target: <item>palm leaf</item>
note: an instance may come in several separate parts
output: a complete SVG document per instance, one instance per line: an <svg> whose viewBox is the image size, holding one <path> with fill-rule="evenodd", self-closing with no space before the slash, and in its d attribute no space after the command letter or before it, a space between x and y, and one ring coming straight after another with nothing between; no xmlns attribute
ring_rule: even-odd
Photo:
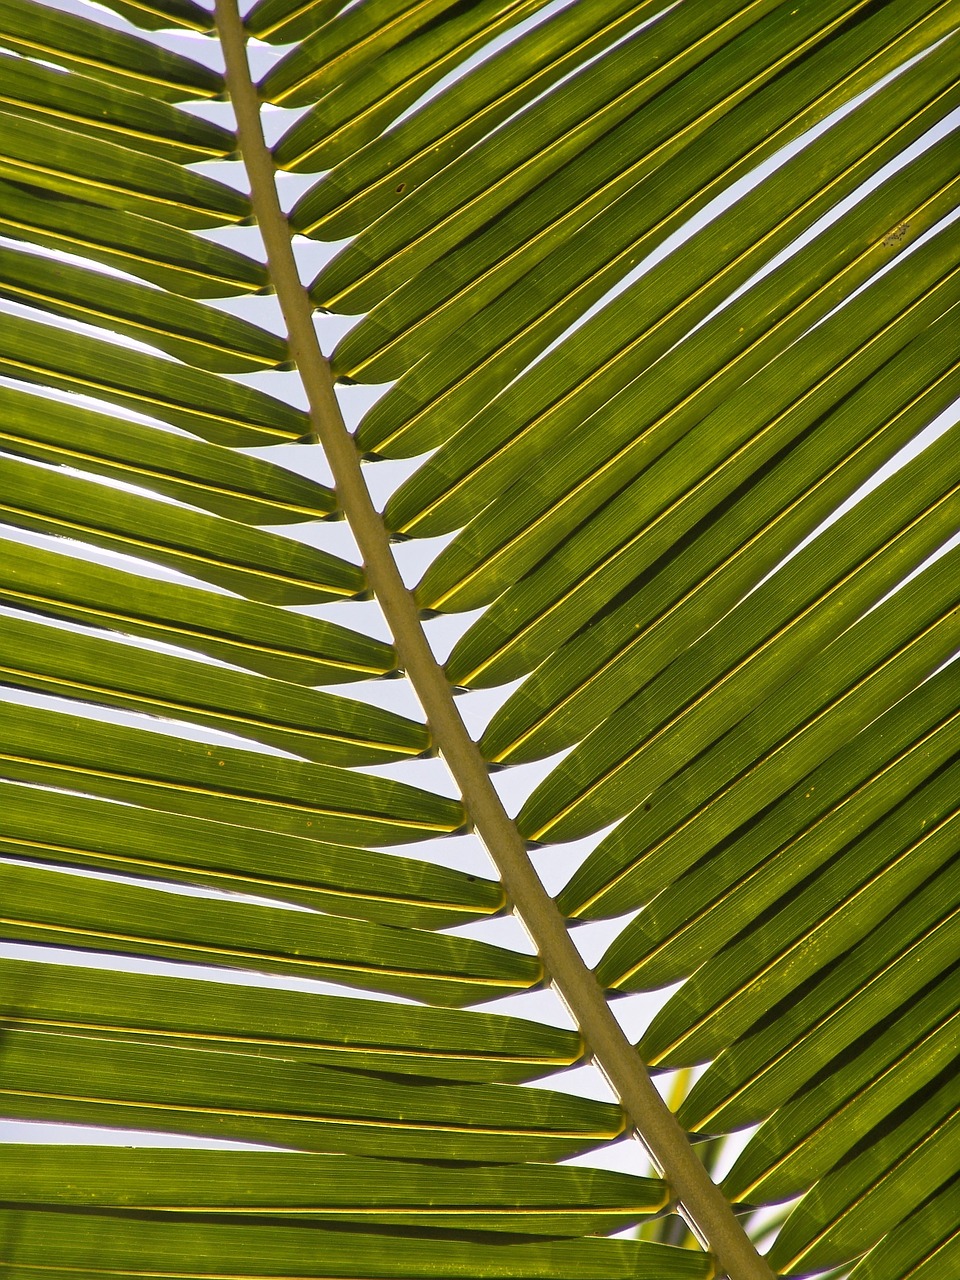
<svg viewBox="0 0 960 1280"><path fill-rule="evenodd" d="M763 1278L824 1272L859 1280L938 1279L955 1269L960 745L960 474L958 470L957 0L725 0L721 3L259 0L242 19L232 0L116 0L107 7L0 2L0 537L0 882L0 1111L8 1121L93 1126L94 1142L11 1142L0 1162L0 1262L16 1277L250 1276ZM613 997L673 987L630 1043ZM545 760L511 819L491 778L501 769ZM494 711L469 735L453 695L512 684ZM566 1069L598 1065L615 1099L582 1097ZM603 934L592 973L569 924L589 919ZM355 317L326 359L323 310ZM720 1173L724 1136L750 1129L732 1168ZM546 1009L548 985L560 993L576 1029ZM600 1167L633 1150L649 1152L621 1173ZM443 613L450 653L427 643Z"/></svg>

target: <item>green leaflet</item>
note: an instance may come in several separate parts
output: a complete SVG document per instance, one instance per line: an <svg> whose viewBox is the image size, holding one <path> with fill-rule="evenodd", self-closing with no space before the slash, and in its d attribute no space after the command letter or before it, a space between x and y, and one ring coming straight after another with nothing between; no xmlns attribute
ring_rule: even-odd
<svg viewBox="0 0 960 1280"><path fill-rule="evenodd" d="M171 26L182 26L192 30L204 32L210 30L212 23L211 15L207 10L189 0L109 0L106 7L123 16L133 23L145 29L161 29Z"/></svg>
<svg viewBox="0 0 960 1280"><path fill-rule="evenodd" d="M776 903L752 926L748 924L712 963L699 970L653 1019L639 1046L645 1059L663 1066L706 1060L749 1028L764 1012L822 970L883 921L898 904L956 858L960 836L956 797L957 766L955 762L852 844L818 876ZM943 907L956 903L955 874Z"/></svg>
<svg viewBox="0 0 960 1280"><path fill-rule="evenodd" d="M688 888L703 894L703 875L692 874L692 885L681 879L665 893L664 903L656 902L642 915L640 926L629 926L598 965L600 978L623 990L666 985L670 978L686 976L721 952L729 940L740 932L739 923L776 907L785 890L803 884L807 877L819 875L831 857L841 852L863 827L866 819L881 820L910 794L907 789L945 765L943 753L959 745L944 731L916 745L905 761L892 762L880 785L854 793L842 807L823 816L784 847L775 852L750 875L704 907L698 902L699 912L670 933L671 907L675 912L677 896ZM803 785L810 791L821 779L813 774ZM927 765L913 757L930 750L932 757ZM925 958L918 956L913 973L921 972ZM795 1080L801 1071L799 1053L793 1066ZM711 859L710 867L720 875L725 867L714 867ZM932 941L927 946L928 953L936 953ZM828 770L817 771L831 781ZM759 861L762 845L753 854ZM906 765L914 765L911 777Z"/></svg>
<svg viewBox="0 0 960 1280"><path fill-rule="evenodd" d="M397 658L389 645L333 623L247 601L126 572L41 548L4 542L0 584L0 600L9 605L30 608L47 616L173 645L282 680L312 685L393 674Z"/></svg>
<svg viewBox="0 0 960 1280"><path fill-rule="evenodd" d="M655 6L650 0L595 0L589 7L573 6L553 14L441 90L388 132L379 136L342 161L310 191L311 207L320 220L314 230L332 239L357 232L384 213L455 157L587 58L598 53L625 34ZM310 112L284 135L273 154L282 168L307 169L313 164L320 113Z"/></svg>
<svg viewBox="0 0 960 1280"><path fill-rule="evenodd" d="M306 1064L412 1076L416 1078L490 1082L522 1081L578 1061L584 1049L577 1033L514 1017L244 984L184 980L165 976L3 959L0 963L3 1026L175 1047L227 1051Z"/></svg>
<svg viewBox="0 0 960 1280"><path fill-rule="evenodd" d="M841 166L839 174L827 165L842 187L891 153L898 137L932 122L952 98L928 82L926 63L897 80L886 92L891 99L879 122L876 114L862 109L852 113L825 136L823 150L805 151L758 186L752 194L690 238L682 253L672 253L662 265L653 268L642 289L630 289L632 309L614 308L620 323L639 335L636 355L645 366L685 334L690 325L707 316L712 302L721 302L730 286L747 278L752 263L755 267L782 233L788 233L797 215L804 221L810 212L806 200L821 208L834 197L833 182L823 182L822 165L833 155ZM476 517L431 566L417 590L424 606L446 610L472 607L489 601L538 560L538 548L549 551L563 535L576 530L594 514L571 501L546 507L538 494L526 497L518 491L513 493L514 512L498 502ZM772 203L774 222L760 216L768 200ZM726 268L718 269L717 256L727 258ZM934 100L918 107L916 95ZM810 185L805 169L814 171L814 183ZM743 251L728 258L730 246ZM850 152L855 146L858 156L851 161ZM898 103L894 90L904 95Z"/></svg>
<svg viewBox="0 0 960 1280"><path fill-rule="evenodd" d="M161 432L128 420L5 387L0 387L0 442L6 451L49 464L73 466L94 474L144 488L235 521L253 525L294 523L325 518L336 510L332 491L271 462L169 432Z"/></svg>
<svg viewBox="0 0 960 1280"><path fill-rule="evenodd" d="M802 441L809 427L960 296L960 274L956 262L956 244L947 236L924 246L921 257L909 257L888 282L883 300L869 290L791 347L680 440L555 549L547 545L542 563L507 591L459 641L446 666L451 679L467 685L482 685L524 672L629 590L641 576L652 577L675 545L680 544L749 480L795 441ZM497 759L510 758L501 745Z"/></svg>
<svg viewBox="0 0 960 1280"><path fill-rule="evenodd" d="M951 332L956 314L950 311L929 327L788 447L754 470L751 446L739 452L749 478L704 519L683 530L696 517L698 492L704 492L709 507L710 480L678 501L679 528L674 547L624 592L622 601L560 647L524 683L493 718L482 739L485 752L494 759L519 760L547 754L573 742L599 724L673 655L682 635L701 630L776 567L786 546L798 543L926 425L951 404L960 388L960 373ZM806 418L803 399L797 413L789 412L754 439L762 454L778 426ZM637 499L670 464L670 453L632 486ZM736 484L737 456L719 472ZM673 512L668 508L658 526L670 537Z"/></svg>
<svg viewBox="0 0 960 1280"><path fill-rule="evenodd" d="M869 1253L851 1274L851 1280L899 1280L909 1274L912 1280L934 1280L960 1263L960 1233L957 1229L957 1198L960 1185L955 1175L934 1197Z"/></svg>
<svg viewBox="0 0 960 1280"><path fill-rule="evenodd" d="M960 669L949 666L910 693L841 747L777 801L771 809L749 820L748 828L720 842L701 866L696 860L706 852L702 846L685 858L679 849L687 810L683 807L684 775L641 806L596 847L558 897L558 905L570 915L587 918L617 914L662 895L637 925L637 936L649 936L654 947L673 939L696 955L704 937L705 912L715 912L707 928L725 940L730 923L724 894L742 878L745 885L771 854L783 852L785 884L802 875L805 845L824 858L890 804L898 802L960 748L960 720L956 713ZM678 894L685 904L679 911Z"/></svg>
<svg viewBox="0 0 960 1280"><path fill-rule="evenodd" d="M207 305L55 259L0 247L0 297L128 336L164 351L188 364L217 372L246 374L287 365L287 343L273 333Z"/></svg>
<svg viewBox="0 0 960 1280"><path fill-rule="evenodd" d="M249 199L234 188L156 156L143 154L98 138L82 136L42 121L20 118L15 129L7 128L0 133L0 176L9 182L30 184L50 192L141 215L187 228L203 228L235 224L249 217Z"/></svg>
<svg viewBox="0 0 960 1280"><path fill-rule="evenodd" d="M0 1229L14 1244L10 1255L18 1277L31 1276L33 1262L46 1267L53 1256L60 1266L73 1267L86 1277L112 1276L118 1280L134 1280L145 1256L158 1259L158 1265L177 1268L183 1280L199 1280L208 1275L211 1256L235 1277L260 1276L301 1277L322 1267L324 1276L346 1280L387 1280L398 1275L451 1280L464 1274L496 1280L550 1280L559 1275L588 1274L596 1280L709 1280L713 1269L707 1256L684 1249L632 1241L592 1239L482 1244L426 1235L421 1239L325 1229L321 1234L285 1226L216 1225L179 1221L173 1231L165 1224L6 1209L0 1217Z"/></svg>
<svg viewBox="0 0 960 1280"><path fill-rule="evenodd" d="M256 389L146 353L17 317L0 314L0 370L7 375L60 390L96 396L153 417L217 443L241 447L301 438L310 430L306 414Z"/></svg>
<svg viewBox="0 0 960 1280"><path fill-rule="evenodd" d="M301 910L227 900L141 886L135 881L111 880L18 864L0 865L3 894L3 928L9 940L216 966L337 982L453 1007L528 989L543 979L539 959L473 940Z"/></svg>
<svg viewBox="0 0 960 1280"><path fill-rule="evenodd" d="M431 746L426 726L369 704L244 673L130 646L118 649L112 641L35 622L0 615L0 677L11 686L201 725L244 737L313 761L346 766L381 763L426 754Z"/></svg>
<svg viewBox="0 0 960 1280"><path fill-rule="evenodd" d="M265 101L281 105L302 106L330 93L339 94L361 70L366 71L361 92L373 99L378 75L383 75L387 87L399 77L383 67L394 63L416 76L437 56L442 65L430 69L418 84L376 123L383 124L444 74L443 55L458 36L468 38L486 19L493 33L505 22L514 21L541 6L545 0L510 0L499 6L503 22L490 21L497 16L497 8L481 0L465 11L452 0L420 0L412 5L390 0L375 0L353 8L316 30L288 23L283 38L305 36L300 44L271 69L258 88ZM421 42L416 39L422 30L428 33ZM467 54L462 52L452 66Z"/></svg>
<svg viewBox="0 0 960 1280"><path fill-rule="evenodd" d="M386 55L378 53L372 64L364 67L362 76L355 71L326 90L320 85L321 101L279 143L275 156L279 167L310 171L333 167L338 161L349 158L365 142L376 140L390 123L441 79L503 31L543 6L544 0L480 0L467 7L454 8L450 20L439 27L431 22L421 37L408 37ZM325 33L318 52L322 53L332 33ZM308 39L297 55L311 47Z"/></svg>
<svg viewBox="0 0 960 1280"><path fill-rule="evenodd" d="M5 736L0 765L9 779L62 787L157 809L288 834L310 836L351 844L391 844L457 831L464 821L461 804L389 779L248 751L177 739L158 733L4 703L0 710Z"/></svg>
<svg viewBox="0 0 960 1280"><path fill-rule="evenodd" d="M53 535L79 537L92 544L163 565L246 596L277 604L315 603L338 598L356 598L367 590L362 568L294 539L167 503L18 459L0 458L0 514L11 525Z"/></svg>
<svg viewBox="0 0 960 1280"><path fill-rule="evenodd" d="M185 297L214 297L265 291L268 277L264 265L222 245L135 213L83 203L84 198L97 198L80 187L73 191L76 200L52 190L19 186L21 179L42 181L42 176L24 171L15 175L18 185L0 179L0 228L3 234L48 248L86 257L140 277Z"/></svg>
<svg viewBox="0 0 960 1280"><path fill-rule="evenodd" d="M744 5L735 0L725 0L707 12L682 7L611 51L604 59L572 76L548 96L549 109L537 114L538 128L530 128L531 107L419 188L414 198L394 206L384 218L375 220L323 272L312 288L316 299L330 305L345 305L340 294L349 287L354 297L348 306L360 310L383 294L377 288L366 288L368 274L383 270L387 286L395 287L488 223L575 158L588 155L591 145L600 146L605 136L701 60L706 52L721 47L774 4ZM325 211L325 199L308 192L294 207L293 225L305 234L313 234ZM585 176L571 167L571 173L581 182ZM365 297L357 290L363 281Z"/></svg>
<svg viewBox="0 0 960 1280"><path fill-rule="evenodd" d="M727 838L763 812L795 783L836 789L828 761L833 754L924 681L960 648L960 552L954 551L863 618L742 721L655 797L659 821L675 839L661 836L653 856L665 867L675 854L674 874L708 856ZM685 915L673 918L677 928L700 925L697 946L670 938L670 926L650 924L643 915L626 927L597 969L601 980L617 987L664 986L675 979L674 964L686 975L711 946L703 941L704 927L711 931L717 950L739 920L753 918L762 910L756 896L741 898L731 917L730 903L711 902L709 920L698 920L692 905L700 896L695 892ZM783 878L799 879L803 859L794 845L790 869L780 868ZM931 741L929 767L948 746ZM892 806L895 782L887 775L882 787ZM826 766L814 782L809 773L823 762Z"/></svg>
<svg viewBox="0 0 960 1280"><path fill-rule="evenodd" d="M912 1007L929 986L955 963L960 913L957 909L957 869L955 861L892 913L844 957L843 963L831 966L795 1000L777 1009L775 1016L760 1022L726 1048L698 1081L678 1112L693 1132L728 1131L764 1119L785 1103L808 1090L811 1081L827 1072L855 1046L881 1033L892 1017Z"/></svg>
<svg viewBox="0 0 960 1280"><path fill-rule="evenodd" d="M960 1083L950 1071L958 1019L957 997L942 989L949 981L932 990L910 1010L910 1030L895 1022L881 1042L868 1045L846 1069L841 1069L817 1098L801 1097L766 1123L750 1142L725 1180L726 1193L738 1199L783 1199L833 1168L856 1144L870 1134L875 1142L884 1135L875 1131L888 1116L898 1117L899 1107L910 1101L913 1122L922 1121L924 1108L941 1123L960 1105ZM854 1182L854 1170L848 1170L848 1185ZM883 1164L874 1150L872 1162Z"/></svg>
<svg viewBox="0 0 960 1280"><path fill-rule="evenodd" d="M288 31L294 32L293 39L313 31L332 19L348 0L258 0L244 19L244 27L251 34L264 41L285 43Z"/></svg>
<svg viewBox="0 0 960 1280"><path fill-rule="evenodd" d="M949 1084L928 1100L920 1099L915 1114L857 1158L851 1169L829 1173L793 1212L778 1237L773 1254L782 1271L840 1262L876 1243L889 1225L896 1224L921 1205L957 1172L956 1144L960 1122L960 1107L950 1109Z"/></svg>
<svg viewBox="0 0 960 1280"><path fill-rule="evenodd" d="M371 1162L362 1158L273 1152L133 1151L107 1147L76 1148L69 1185L62 1178L62 1151L55 1148L21 1146L0 1175L0 1196L9 1206L42 1204L63 1209L138 1210L179 1215L185 1189L195 1208L220 1215L239 1210L246 1217L282 1217L296 1222L370 1221L372 1213L386 1225L557 1235L587 1234L628 1226L640 1216L663 1208L667 1189L657 1180L594 1170L530 1165L464 1168L451 1180L448 1170L405 1162Z"/></svg>
<svg viewBox="0 0 960 1280"><path fill-rule="evenodd" d="M504 906L504 893L498 883L419 860L341 846L302 836L287 836L250 827L226 826L218 822L50 791L44 793L42 806L34 789L16 783L0 783L4 809L0 824L0 849L18 859L120 874L143 875L184 885L194 885L270 898L338 915L415 928L440 928L493 914ZM164 1009L176 1003L168 992Z"/></svg>
<svg viewBox="0 0 960 1280"><path fill-rule="evenodd" d="M528 487L516 514L531 518L539 512L538 539L546 510L565 519L594 512L742 384L907 247L913 236L931 227L954 208L959 197L951 149L946 141L894 175L804 248L681 342L649 370L638 372L622 329L601 343L595 329L610 326L634 303L629 289L581 327L494 407L498 423L489 433L482 428L494 409L470 422L397 490L385 511L390 526L398 532L425 535L442 532L468 519L536 463L538 484ZM530 420L529 404L515 399L532 395L530 386L556 409ZM566 394L572 385L579 388L575 406ZM621 358L612 360L606 348L612 341ZM647 292L651 282L642 280L637 285ZM564 449L550 447L563 438Z"/></svg>
<svg viewBox="0 0 960 1280"><path fill-rule="evenodd" d="M362 447L391 455L415 452L444 438L442 419L451 413L466 418L482 408L513 374L549 344L741 170L821 118L828 108L874 78L891 59L890 46L922 42L911 23L927 0L896 15L883 14L877 30L847 36L720 115L709 94L716 92L716 77L706 75L713 61L733 66L742 78L774 52L757 39L761 24L657 99L645 114L647 137L623 143L618 160L630 157L630 184L613 199L606 183L585 191L580 205L552 217L545 187L528 197L529 211L516 207L386 297L338 345L333 364L340 374L359 381L401 380L367 416L361 436ZM789 165L764 185L781 194L786 183L795 216L761 239L760 256L772 255L819 212ZM834 177L819 206L835 204L857 181L842 166L855 169L850 127L839 130L842 141L836 163L842 176L830 175L828 140L805 156L799 173ZM903 132L901 85L890 86L891 107L870 130ZM724 291L749 278L755 268L740 254L732 254ZM926 68L926 103L951 83L941 69ZM571 176L565 170L553 180L560 209L570 200ZM694 115L700 80L706 84L705 131ZM760 231L745 208L735 235ZM883 163L883 153L864 148L866 170ZM712 307L700 289L693 306L703 317ZM724 257L731 249L714 235L712 241ZM936 22L923 32L928 42L935 38ZM831 94L822 92L825 76L834 84Z"/></svg>
<svg viewBox="0 0 960 1280"><path fill-rule="evenodd" d="M664 781L778 688L797 669L955 533L960 522L956 440L960 434L954 427L933 444L923 464L915 458L800 552L740 606L690 648L586 740L535 790L518 817L518 826L529 839L573 839L630 811L649 789Z"/></svg>
<svg viewBox="0 0 960 1280"><path fill-rule="evenodd" d="M136 92L99 82L91 77L71 74L19 57L0 55L0 105L18 117L45 120L60 127L161 157L182 165L214 158L224 158L236 149L236 140L231 132L203 119Z"/></svg>
<svg viewBox="0 0 960 1280"><path fill-rule="evenodd" d="M138 90L146 95L172 101L219 96L223 88L221 76L195 61L161 48L152 42L100 24L80 16L30 0L3 0L0 4L0 37L5 45L24 55L55 63L101 78L108 83Z"/></svg>
<svg viewBox="0 0 960 1280"><path fill-rule="evenodd" d="M175 1133L217 1136L228 1130L242 1140L306 1150L434 1159L517 1162L560 1159L619 1135L624 1123L619 1107L549 1091L509 1085L418 1084L253 1055L210 1052L33 1032L7 1032L8 1049L0 1075L0 1096L8 1114L22 1113L32 1101L34 1114L110 1126L135 1124ZM25 1085L35 1094L33 1100L19 1096Z"/></svg>

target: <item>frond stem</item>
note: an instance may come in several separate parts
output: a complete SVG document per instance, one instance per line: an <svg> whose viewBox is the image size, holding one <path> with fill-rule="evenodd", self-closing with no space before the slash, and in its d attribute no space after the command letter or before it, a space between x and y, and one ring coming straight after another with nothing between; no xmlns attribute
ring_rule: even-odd
<svg viewBox="0 0 960 1280"><path fill-rule="evenodd" d="M251 197L294 358L308 399L311 423L333 473L338 498L357 542L369 580L392 631L398 655L420 701L441 754L459 788L475 828L498 869L508 896L538 947L545 969L576 1021L590 1053L616 1093L631 1124L672 1189L685 1220L708 1245L723 1272L733 1280L773 1280L773 1274L747 1237L730 1205L704 1169L685 1134L655 1088L642 1061L617 1022L596 979L580 957L563 918L538 877L523 842L491 782L486 764L463 724L449 685L426 640L415 601L403 582L392 554L387 532L367 490L355 444L345 426L335 394L331 371L316 339L312 304L301 282L292 249L290 227L278 201L273 162L264 141L260 121L260 104L247 62L244 32L235 0L216 0L216 15L241 150L251 186Z"/></svg>

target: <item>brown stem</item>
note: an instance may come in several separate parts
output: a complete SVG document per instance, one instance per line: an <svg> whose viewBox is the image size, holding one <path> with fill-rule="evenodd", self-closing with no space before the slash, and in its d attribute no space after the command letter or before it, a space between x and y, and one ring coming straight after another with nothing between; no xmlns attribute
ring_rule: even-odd
<svg viewBox="0 0 960 1280"><path fill-rule="evenodd" d="M619 1098L630 1123L673 1190L684 1218L706 1243L730 1280L773 1280L773 1275L742 1229L727 1200L706 1173L685 1134L655 1088L642 1061L613 1016L604 993L574 946L563 918L543 886L527 854L525 845L492 785L485 762L462 722L448 681L429 648L414 599L405 586L392 555L388 534L367 490L354 441L346 429L335 394L332 376L316 337L310 300L300 281L291 245L290 229L277 197L273 162L262 136L259 101L249 72L244 35L235 0L216 0L216 16L225 58L227 83L236 115L241 152L250 181L252 203L265 246L270 271L308 401L312 426L327 456L342 507L359 547L369 580L392 631L399 658L419 698L441 754L457 784L477 832L498 869L505 888L537 946L548 974L576 1021L593 1058Z"/></svg>

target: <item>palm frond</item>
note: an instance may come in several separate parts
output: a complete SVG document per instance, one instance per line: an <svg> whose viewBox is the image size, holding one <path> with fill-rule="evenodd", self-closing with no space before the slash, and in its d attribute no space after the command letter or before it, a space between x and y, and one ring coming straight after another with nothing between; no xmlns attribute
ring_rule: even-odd
<svg viewBox="0 0 960 1280"><path fill-rule="evenodd" d="M242 19L231 0L110 0L107 7L0 0L0 680L0 921L0 1111L9 1121L94 1126L99 1142L9 1143L0 1159L0 1260L14 1276L114 1277L608 1277L755 1280L830 1272L856 1280L939 1280L956 1266L960 651L957 82L958 0L574 0L258 1ZM616 996L673 987L632 1045L616 1017ZM472 741L453 695L512 684ZM491 780L544 761L512 820ZM582 1097L567 1069L594 1062L612 1086L614 1101ZM655 1171L603 1169L638 1135ZM575 944L578 920L604 931L592 972ZM441 613L456 636L442 669L426 638ZM351 317L327 360L323 311ZM750 1129L730 1169L716 1166L726 1135ZM545 1011L548 985L566 1002L576 1029ZM561 884L551 899L529 855ZM351 437L341 411L365 404ZM497 872L479 872L478 836Z"/></svg>

